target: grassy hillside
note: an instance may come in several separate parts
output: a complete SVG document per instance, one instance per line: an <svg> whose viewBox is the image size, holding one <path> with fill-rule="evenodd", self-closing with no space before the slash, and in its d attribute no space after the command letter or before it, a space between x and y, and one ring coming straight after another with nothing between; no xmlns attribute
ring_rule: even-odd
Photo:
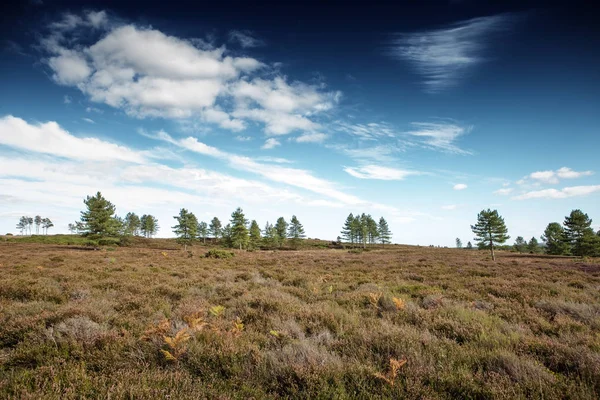
<svg viewBox="0 0 600 400"><path fill-rule="evenodd" d="M0 398L62 399L77 398L236 398L479 398L596 399L600 394L600 263L560 258L538 257L500 253L498 262L492 263L485 252L400 246L360 253L340 249L238 252L232 258L204 258L207 249L196 245L187 253L167 240L146 243L157 248L131 247L108 247L98 250L52 244L34 244L21 241L0 243Z"/></svg>

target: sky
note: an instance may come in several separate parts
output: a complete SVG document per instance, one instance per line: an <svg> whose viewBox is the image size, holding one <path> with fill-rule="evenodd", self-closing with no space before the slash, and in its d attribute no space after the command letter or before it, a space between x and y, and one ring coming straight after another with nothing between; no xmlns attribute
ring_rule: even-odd
<svg viewBox="0 0 600 400"><path fill-rule="evenodd" d="M237 206L261 226L296 214L310 238L336 239L349 212L386 218L396 243L453 246L458 236L465 243L474 238L470 228L481 209L496 208L504 218L513 242L516 237L539 237L548 223L558 221L579 207L594 220L593 227L600 229L600 180L597 160L600 147L600 29L592 2L565 2L550 6L542 2L423 1L419 2L179 2L96 2L36 0L3 4L0 15L0 232L15 232L20 215L49 217L56 225L49 233L67 233L67 225L79 219L85 197L99 191L117 207L117 214L151 214L159 218L159 237L172 237L173 216L185 207L206 222L216 216L226 222Z"/></svg>

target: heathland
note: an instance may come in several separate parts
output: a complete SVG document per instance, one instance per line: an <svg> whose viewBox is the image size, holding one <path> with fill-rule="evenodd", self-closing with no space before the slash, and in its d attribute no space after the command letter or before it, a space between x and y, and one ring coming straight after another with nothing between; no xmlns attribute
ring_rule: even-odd
<svg viewBox="0 0 600 400"><path fill-rule="evenodd" d="M304 248L300 250L244 251L215 249L206 257L209 247L195 245L184 252L173 240L139 239L130 247L91 247L0 240L0 398L63 399L86 398L186 399L211 398L404 398L421 399L492 398L595 399L600 397L600 260L499 252L494 263L486 251L388 245L367 251L326 248Z"/></svg>

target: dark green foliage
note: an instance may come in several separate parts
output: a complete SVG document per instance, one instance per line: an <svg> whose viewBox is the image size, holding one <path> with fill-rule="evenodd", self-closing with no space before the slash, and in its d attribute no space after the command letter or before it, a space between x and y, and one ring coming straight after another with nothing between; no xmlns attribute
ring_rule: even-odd
<svg viewBox="0 0 600 400"><path fill-rule="evenodd" d="M263 232L264 236L263 241L265 245L266 246L271 248L277 246L277 232L274 226L268 222L266 224Z"/></svg>
<svg viewBox="0 0 600 400"><path fill-rule="evenodd" d="M233 252L220 249L210 249L205 255L206 258L227 259L235 256Z"/></svg>
<svg viewBox="0 0 600 400"><path fill-rule="evenodd" d="M300 239L305 238L305 232L303 227L295 215L293 215L290 222L288 230L288 236L291 240L293 246L296 247L299 245Z"/></svg>
<svg viewBox="0 0 600 400"><path fill-rule="evenodd" d="M248 227L248 220L246 219L242 209L238 207L231 215L231 237L230 241L232 246L241 249L247 247L249 238Z"/></svg>
<svg viewBox="0 0 600 400"><path fill-rule="evenodd" d="M222 233L222 225L220 220L216 217L214 217L211 221L210 225L209 226L209 230L210 234L213 238L218 239L221 237Z"/></svg>
<svg viewBox="0 0 600 400"><path fill-rule="evenodd" d="M275 225L276 236L277 242L280 247L284 244L287 237L287 232L288 224L284 218L283 217L279 217Z"/></svg>
<svg viewBox="0 0 600 400"><path fill-rule="evenodd" d="M577 209L571 212L569 216L565 217L565 220L563 224L565 227L565 240L570 246L572 255L582 256L591 255L594 253L594 245L591 239L594 234L591 225L592 221L588 216L588 215Z"/></svg>
<svg viewBox="0 0 600 400"><path fill-rule="evenodd" d="M259 248L262 240L261 235L261 231L259 226L256 220L252 220L250 227L249 234L249 242L250 248L255 249Z"/></svg>
<svg viewBox="0 0 600 400"><path fill-rule="evenodd" d="M356 235L356 233L354 227L354 223L355 219L352 213L350 213L347 218L344 224L344 226L341 232L342 238L344 240L353 244L355 243Z"/></svg>
<svg viewBox="0 0 600 400"><path fill-rule="evenodd" d="M491 252L492 258L495 262L494 245L506 243L505 242L511 237L507 235L507 229L503 218L498 214L497 210L482 210L478 215L476 224L470 227L476 236L475 240L480 248L489 248Z"/></svg>
<svg viewBox="0 0 600 400"><path fill-rule="evenodd" d="M184 244L184 249L187 249L187 245L191 244L197 235L198 221L195 215L184 208L182 208L179 215L172 217L177 220L177 224L172 227L174 233L177 235L179 243Z"/></svg>
<svg viewBox="0 0 600 400"><path fill-rule="evenodd" d="M82 233L86 235L109 236L117 236L121 227L120 222L116 219L115 212L115 207L111 202L104 198L99 191L95 196L87 196L83 203L87 206L87 210L81 212L81 221L83 225Z"/></svg>
<svg viewBox="0 0 600 400"><path fill-rule="evenodd" d="M522 253L526 251L527 249L527 243L522 236L518 236L515 241L514 245L513 246L515 251Z"/></svg>
<svg viewBox="0 0 600 400"><path fill-rule="evenodd" d="M139 216L132 212L126 214L124 221L125 223L125 229L124 233L127 235L131 235L138 236L140 233L141 225L141 221Z"/></svg>
<svg viewBox="0 0 600 400"><path fill-rule="evenodd" d="M469 240L466 247L466 248L470 250L473 248L472 244Z"/></svg>
<svg viewBox="0 0 600 400"><path fill-rule="evenodd" d="M456 238L456 248L462 248L462 242L460 238Z"/></svg>
<svg viewBox="0 0 600 400"><path fill-rule="evenodd" d="M542 239L545 243L546 247L546 253L553 255L564 255L569 254L569 246L566 240L565 233L563 228L558 222L549 223L544 232Z"/></svg>
<svg viewBox="0 0 600 400"><path fill-rule="evenodd" d="M378 225L378 235L380 242L384 245L388 243L390 243L392 233L390 231L387 221L382 217L381 216Z"/></svg>
<svg viewBox="0 0 600 400"><path fill-rule="evenodd" d="M145 214L141 217L140 221L141 225L140 230L145 237L150 238L155 235L159 228L158 221L154 216Z"/></svg>
<svg viewBox="0 0 600 400"><path fill-rule="evenodd" d="M534 237L532 237L528 243L527 245L527 249L530 253L535 254L539 253L541 249L540 248L538 240Z"/></svg>

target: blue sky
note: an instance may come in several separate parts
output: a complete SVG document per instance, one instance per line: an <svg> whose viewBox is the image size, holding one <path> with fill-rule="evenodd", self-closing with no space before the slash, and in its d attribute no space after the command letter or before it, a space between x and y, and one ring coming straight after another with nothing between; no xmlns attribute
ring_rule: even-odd
<svg viewBox="0 0 600 400"><path fill-rule="evenodd" d="M0 232L14 232L19 216L41 214L55 221L54 233L66 232L83 207L82 198L99 190L117 206L117 213L151 213L159 219L161 237L172 236L173 217L184 206L208 222L214 215L225 221L238 205L261 225L296 214L309 236L335 240L348 213L365 212L388 219L395 243L453 245L455 239L472 240L471 226L481 208L496 208L504 216L511 236L538 237L549 222L562 220L575 207L587 212L600 229L600 185L597 168L600 115L600 32L594 22L594 10L572 4L550 9L540 2L424 2L410 6L387 3L332 3L324 7L269 2L259 9L244 1L216 5L116 3L38 1L7 6L1 16L0 84Z"/></svg>

